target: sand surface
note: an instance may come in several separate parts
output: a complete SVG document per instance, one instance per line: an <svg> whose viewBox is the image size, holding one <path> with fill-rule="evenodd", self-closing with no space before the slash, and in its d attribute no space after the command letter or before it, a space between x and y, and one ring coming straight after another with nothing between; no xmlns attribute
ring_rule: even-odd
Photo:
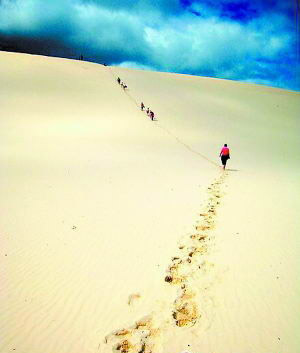
<svg viewBox="0 0 300 353"><path fill-rule="evenodd" d="M297 353L300 349L300 216L300 145L299 141L300 93L224 80L124 69L77 61L0 52L0 142L1 247L0 256L1 278L0 305L0 352L39 353L143 352L148 353ZM218 152L225 141L232 150L226 173L219 168ZM141 100L155 112L157 121L152 122L138 107ZM116 82L118 74L129 88L125 93Z"/></svg>

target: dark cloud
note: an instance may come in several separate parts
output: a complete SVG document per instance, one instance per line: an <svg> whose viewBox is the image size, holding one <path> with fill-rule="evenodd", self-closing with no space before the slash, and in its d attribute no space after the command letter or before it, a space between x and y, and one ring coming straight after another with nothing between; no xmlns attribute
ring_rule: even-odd
<svg viewBox="0 0 300 353"><path fill-rule="evenodd" d="M45 55L52 56L67 57L72 58L77 56L73 49L66 46L64 42L58 39L50 38L41 38L29 37L18 35L8 35L2 34L0 37L0 50L17 52L24 53Z"/></svg>
<svg viewBox="0 0 300 353"><path fill-rule="evenodd" d="M0 49L66 57L77 57L81 54L90 61L132 67L150 68L156 70L202 75L261 83L287 88L300 89L297 79L297 33L294 1L264 0L222 0L217 2L212 0L201 1L183 0L164 1L160 0L130 0L126 1L114 0L1 0L0 5Z"/></svg>

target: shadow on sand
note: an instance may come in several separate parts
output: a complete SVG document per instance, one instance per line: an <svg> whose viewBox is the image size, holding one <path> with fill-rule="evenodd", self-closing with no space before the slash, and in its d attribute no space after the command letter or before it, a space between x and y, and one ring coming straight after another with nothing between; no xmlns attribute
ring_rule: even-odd
<svg viewBox="0 0 300 353"><path fill-rule="evenodd" d="M237 172L241 170L233 169L226 169L228 168L224 169L227 171L230 171Z"/></svg>

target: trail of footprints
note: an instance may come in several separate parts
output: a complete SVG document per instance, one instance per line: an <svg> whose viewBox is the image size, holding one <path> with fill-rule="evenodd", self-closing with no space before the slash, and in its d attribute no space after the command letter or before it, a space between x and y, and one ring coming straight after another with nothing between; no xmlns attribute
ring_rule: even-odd
<svg viewBox="0 0 300 353"><path fill-rule="evenodd" d="M175 286L178 291L178 295L171 306L172 310L169 314L170 319L165 322L164 329L168 327L194 327L201 317L201 310L198 306L199 300L203 294L198 288L204 288L198 285L201 279L213 264L208 263L203 256L208 254L211 243L211 230L215 227L216 211L220 203L221 195L221 187L228 172L223 172L220 177L211 184L207 189L208 195L208 201L206 206L202 213L200 213L200 218L195 227L195 232L183 241L179 246L178 251L178 255L173 257L169 266L164 280L171 286ZM111 345L113 353L161 353L162 325L155 322L155 313L140 320L130 327L118 330L108 335L105 339L105 343Z"/></svg>

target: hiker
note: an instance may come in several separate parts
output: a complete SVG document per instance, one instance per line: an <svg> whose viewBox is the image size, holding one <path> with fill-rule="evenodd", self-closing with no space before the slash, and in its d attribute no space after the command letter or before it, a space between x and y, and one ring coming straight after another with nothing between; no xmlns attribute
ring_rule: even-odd
<svg viewBox="0 0 300 353"><path fill-rule="evenodd" d="M121 86L124 90L124 84L125 83L121 82Z"/></svg>
<svg viewBox="0 0 300 353"><path fill-rule="evenodd" d="M119 76L117 79L118 84L120 85L121 84L121 80Z"/></svg>
<svg viewBox="0 0 300 353"><path fill-rule="evenodd" d="M221 151L220 154L221 159L223 167L224 171L225 170L226 164L228 159L230 159L230 152L228 146L227 148L227 144L224 144L224 146Z"/></svg>
<svg viewBox="0 0 300 353"><path fill-rule="evenodd" d="M126 88L127 90L127 85L125 83L123 86L124 91Z"/></svg>
<svg viewBox="0 0 300 353"><path fill-rule="evenodd" d="M154 112L152 111L150 111L150 117L153 122L154 119Z"/></svg>
<svg viewBox="0 0 300 353"><path fill-rule="evenodd" d="M150 108L149 110L149 106L146 111L146 112L149 117Z"/></svg>
<svg viewBox="0 0 300 353"><path fill-rule="evenodd" d="M141 110L144 111L145 106L143 102L141 104Z"/></svg>

